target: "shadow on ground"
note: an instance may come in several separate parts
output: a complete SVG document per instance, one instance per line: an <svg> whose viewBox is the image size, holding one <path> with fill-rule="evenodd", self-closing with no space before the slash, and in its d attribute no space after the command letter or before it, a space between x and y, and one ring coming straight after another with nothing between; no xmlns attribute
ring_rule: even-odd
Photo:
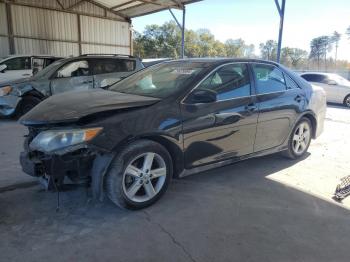
<svg viewBox="0 0 350 262"><path fill-rule="evenodd" d="M116 208L107 199L102 203L89 202L84 188L61 194L61 211L56 213L56 194L44 192L38 186L25 189L19 189L0 194L0 236L3 241L0 247L0 260L27 261L37 261L47 259L51 261L284 261L348 261L348 240L350 233L349 211L294 189L267 179L265 177L297 163L283 158L278 155L273 155L249 160L182 179L173 181L168 191L160 201L150 208L139 211L127 211Z"/></svg>

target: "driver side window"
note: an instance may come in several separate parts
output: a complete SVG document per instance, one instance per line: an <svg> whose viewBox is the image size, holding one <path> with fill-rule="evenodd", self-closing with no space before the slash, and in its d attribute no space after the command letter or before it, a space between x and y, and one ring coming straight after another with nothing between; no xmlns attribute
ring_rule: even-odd
<svg viewBox="0 0 350 262"><path fill-rule="evenodd" d="M71 77L88 76L90 75L90 70L88 62L85 60L80 60L78 61L70 62L57 71L56 78L67 78Z"/></svg>
<svg viewBox="0 0 350 262"><path fill-rule="evenodd" d="M239 63L241 64L229 64L221 67L209 76L199 85L197 89L208 89L215 92L217 96L217 101L232 99L242 97L250 96L250 88L251 90L250 79L248 69L246 64Z"/></svg>

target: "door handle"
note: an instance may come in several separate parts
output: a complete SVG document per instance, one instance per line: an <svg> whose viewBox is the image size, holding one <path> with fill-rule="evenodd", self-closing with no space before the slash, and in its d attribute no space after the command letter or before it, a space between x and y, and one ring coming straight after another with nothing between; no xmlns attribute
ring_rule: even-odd
<svg viewBox="0 0 350 262"><path fill-rule="evenodd" d="M94 81L90 80L85 80L87 81L82 81L81 83L85 84L89 83L92 83Z"/></svg>
<svg viewBox="0 0 350 262"><path fill-rule="evenodd" d="M245 110L250 112L254 112L257 108L256 104L252 103L253 104L250 104L246 106L245 105Z"/></svg>
<svg viewBox="0 0 350 262"><path fill-rule="evenodd" d="M298 95L295 97L295 101L299 103L302 101L302 96L300 95Z"/></svg>

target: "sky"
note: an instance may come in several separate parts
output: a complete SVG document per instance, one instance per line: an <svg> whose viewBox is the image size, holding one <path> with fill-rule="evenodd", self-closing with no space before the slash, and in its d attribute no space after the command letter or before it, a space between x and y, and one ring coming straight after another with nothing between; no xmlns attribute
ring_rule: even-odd
<svg viewBox="0 0 350 262"><path fill-rule="evenodd" d="M274 0L204 0L204 1L188 5L186 11L186 28L195 30L203 28L207 28L214 34L215 38L223 42L230 38L234 39L241 38L248 44L255 44L255 53L259 55L259 43L264 42L269 39L278 40L279 17ZM309 51L311 39L322 35L331 35L335 30L343 35L338 48L338 58L350 60L350 41L345 34L346 28L350 26L350 0L286 0L286 6L282 47L286 46L300 48ZM133 19L132 22L135 31L142 32L145 26L151 24L162 24L173 19L168 10L157 13ZM176 10L175 12L180 22L182 18L182 12ZM331 53L334 57L334 49Z"/></svg>

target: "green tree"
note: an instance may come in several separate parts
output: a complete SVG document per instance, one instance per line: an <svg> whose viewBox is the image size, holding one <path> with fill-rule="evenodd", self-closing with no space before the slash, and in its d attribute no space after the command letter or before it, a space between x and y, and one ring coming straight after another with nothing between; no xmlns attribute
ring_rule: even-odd
<svg viewBox="0 0 350 262"><path fill-rule="evenodd" d="M197 32L199 40L197 44L198 44L200 52L199 53L199 57L211 57L216 56L216 51L212 48L214 48L215 38L213 34L207 29L198 29Z"/></svg>
<svg viewBox="0 0 350 262"><path fill-rule="evenodd" d="M341 38L341 34L336 31L335 30L331 38L332 43L336 44L335 45L335 69L336 67L337 61L337 57L339 42Z"/></svg>
<svg viewBox="0 0 350 262"><path fill-rule="evenodd" d="M254 44L249 44L251 45L246 45L245 48L244 53L244 57L252 58L256 56L254 54L255 48Z"/></svg>
<svg viewBox="0 0 350 262"><path fill-rule="evenodd" d="M346 34L350 40L350 25L346 30Z"/></svg>
<svg viewBox="0 0 350 262"><path fill-rule="evenodd" d="M245 50L246 46L244 40L240 39L234 39L236 40L230 39L229 39L225 42L225 46L226 54L228 57L243 57L244 55Z"/></svg>
<svg viewBox="0 0 350 262"><path fill-rule="evenodd" d="M286 47L282 49L282 63L288 66L292 66L294 68L298 68L298 67L305 58L307 58L308 52L304 50L297 48L292 48Z"/></svg>
<svg viewBox="0 0 350 262"><path fill-rule="evenodd" d="M316 59L317 61L317 67L319 71L320 61L321 57L325 56L325 62L326 60L327 54L328 50L327 50L329 43L329 37L327 36L321 36L311 40L310 47L311 51L310 52L310 56L309 54L310 59Z"/></svg>
<svg viewBox="0 0 350 262"><path fill-rule="evenodd" d="M276 60L277 54L277 42L273 40L269 40L264 43L260 43L259 48L260 48L261 56L263 59L270 60Z"/></svg>

